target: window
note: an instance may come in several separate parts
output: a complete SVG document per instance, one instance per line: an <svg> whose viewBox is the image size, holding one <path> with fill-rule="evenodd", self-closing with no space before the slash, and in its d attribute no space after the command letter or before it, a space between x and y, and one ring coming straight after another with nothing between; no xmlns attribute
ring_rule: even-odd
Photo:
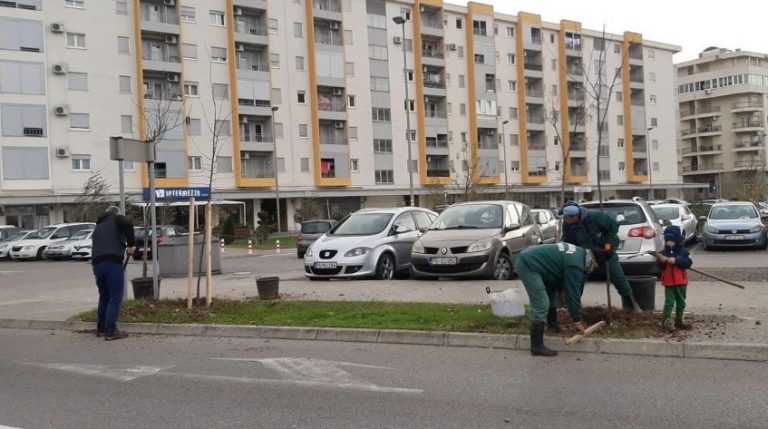
<svg viewBox="0 0 768 429"><path fill-rule="evenodd" d="M393 170L375 170L375 180L376 184L389 184L393 183Z"/></svg>
<svg viewBox="0 0 768 429"><path fill-rule="evenodd" d="M409 8L401 8L400 11L400 16L404 18L405 20L410 21L411 19L411 9Z"/></svg>
<svg viewBox="0 0 768 429"><path fill-rule="evenodd" d="M448 116L452 115L452 104L451 102L447 102L446 104L446 108L447 114Z"/></svg>
<svg viewBox="0 0 768 429"><path fill-rule="evenodd" d="M459 88L464 88L465 86L465 76L463 75L458 75L458 84Z"/></svg>
<svg viewBox="0 0 768 429"><path fill-rule="evenodd" d="M131 77L129 76L119 76L119 88L120 92L126 93L130 93L131 91Z"/></svg>
<svg viewBox="0 0 768 429"><path fill-rule="evenodd" d="M213 83L212 85L213 99L229 99L228 88L228 84Z"/></svg>
<svg viewBox="0 0 768 429"><path fill-rule="evenodd" d="M65 0L65 6L69 7L84 8L84 5L85 1L83 0Z"/></svg>
<svg viewBox="0 0 768 429"><path fill-rule="evenodd" d="M519 136L516 134L510 134L510 146L518 146L519 144Z"/></svg>
<svg viewBox="0 0 768 429"><path fill-rule="evenodd" d="M649 82L654 83L652 82L656 82L656 73L654 72L649 72Z"/></svg>
<svg viewBox="0 0 768 429"><path fill-rule="evenodd" d="M458 46L457 47L457 56L460 58L464 58L464 47L460 45Z"/></svg>
<svg viewBox="0 0 768 429"><path fill-rule="evenodd" d="M209 13L209 24L211 25L218 26L222 26L222 28L225 24L225 17L224 12L210 10Z"/></svg>
<svg viewBox="0 0 768 429"><path fill-rule="evenodd" d="M354 76L355 74L354 62L345 62L345 74L347 75Z"/></svg>
<svg viewBox="0 0 768 429"><path fill-rule="evenodd" d="M195 8L193 7L183 6L180 11L181 17L181 21L185 23L195 23L196 21L196 15Z"/></svg>
<svg viewBox="0 0 768 429"><path fill-rule="evenodd" d="M277 172L280 173L284 173L286 170L285 163L285 159L282 157L277 157L276 160Z"/></svg>
<svg viewBox="0 0 768 429"><path fill-rule="evenodd" d="M268 24L269 32L273 34L277 34L278 32L278 23L277 19L271 18L268 20Z"/></svg>
<svg viewBox="0 0 768 429"><path fill-rule="evenodd" d="M658 126L658 119L656 118L651 118L651 126L655 127Z"/></svg>
<svg viewBox="0 0 768 429"><path fill-rule="evenodd" d="M227 50L226 48L218 47L211 47L211 61L214 62L218 62L222 63L227 61Z"/></svg>
<svg viewBox="0 0 768 429"><path fill-rule="evenodd" d="M88 77L87 73L68 72L68 89L72 90L87 91L88 89Z"/></svg>
<svg viewBox="0 0 768 429"><path fill-rule="evenodd" d="M300 158L300 164L301 172L309 172L309 158Z"/></svg>
<svg viewBox="0 0 768 429"><path fill-rule="evenodd" d="M623 115L617 115L617 125L622 126L623 126L624 122L623 119Z"/></svg>
<svg viewBox="0 0 768 429"><path fill-rule="evenodd" d="M228 136L231 134L230 125L230 120L216 120L214 128L214 134L218 136Z"/></svg>
<svg viewBox="0 0 768 429"><path fill-rule="evenodd" d="M297 94L297 102L300 104L305 104L306 102L306 91L298 91Z"/></svg>
<svg viewBox="0 0 768 429"><path fill-rule="evenodd" d="M353 32L350 30L344 30L343 36L344 42L344 44L351 45L353 44Z"/></svg>
<svg viewBox="0 0 768 429"><path fill-rule="evenodd" d="M613 46L613 52L619 54L617 53L621 53L621 45L618 43L614 43Z"/></svg>
<svg viewBox="0 0 768 429"><path fill-rule="evenodd" d="M133 161L123 161L123 166L125 171L135 171L135 165Z"/></svg>
<svg viewBox="0 0 768 429"><path fill-rule="evenodd" d="M391 122L391 112L389 108L382 108L372 107L372 120L376 122Z"/></svg>
<svg viewBox="0 0 768 429"><path fill-rule="evenodd" d="M3 179L10 180L49 179L48 168L48 148L9 147L9 146L2 147Z"/></svg>
<svg viewBox="0 0 768 429"><path fill-rule="evenodd" d="M461 132L461 141L462 143L466 143L467 141L467 132Z"/></svg>
<svg viewBox="0 0 768 429"><path fill-rule="evenodd" d="M389 79L385 77L370 77L371 87L371 91L375 91L388 92L389 90Z"/></svg>
<svg viewBox="0 0 768 429"><path fill-rule="evenodd" d="M460 18L456 18L455 23L456 30L457 29L462 29L463 23L462 19Z"/></svg>
<svg viewBox="0 0 768 429"><path fill-rule="evenodd" d="M10 61L0 60L0 93L13 93L20 94L41 95L45 94L45 71L42 63Z"/></svg>
<svg viewBox="0 0 768 429"><path fill-rule="evenodd" d="M514 27L508 26L506 28L506 36L512 38L510 37L514 37Z"/></svg>
<svg viewBox="0 0 768 429"><path fill-rule="evenodd" d="M184 95L190 97L197 97L199 96L198 87L198 82L189 81L185 81L184 84Z"/></svg>
<svg viewBox="0 0 768 429"><path fill-rule="evenodd" d="M651 105L655 105L657 102L657 100L656 95L650 95L649 100L649 101Z"/></svg>
<svg viewBox="0 0 768 429"><path fill-rule="evenodd" d="M81 33L66 33L67 47L72 48L85 49L86 45L85 34Z"/></svg>
<svg viewBox="0 0 768 429"><path fill-rule="evenodd" d="M272 88L271 91L271 103L277 105L277 104L281 104L282 100L281 88Z"/></svg>
<svg viewBox="0 0 768 429"><path fill-rule="evenodd" d="M197 46L196 44L190 44L184 43L182 49L182 54L184 59L198 59Z"/></svg>
<svg viewBox="0 0 768 429"><path fill-rule="evenodd" d="M404 103L404 109L410 112L414 112L415 110L415 100L406 100Z"/></svg>
<svg viewBox="0 0 768 429"><path fill-rule="evenodd" d="M278 53L270 53L270 66L273 68L280 68L280 57Z"/></svg>
<svg viewBox="0 0 768 429"><path fill-rule="evenodd" d="M304 61L304 57L302 56L296 56L295 59L295 66L297 71L304 71L305 69Z"/></svg>
<svg viewBox="0 0 768 429"><path fill-rule="evenodd" d="M516 64L515 63L515 54L507 54L507 64L512 65Z"/></svg>
<svg viewBox="0 0 768 429"><path fill-rule="evenodd" d="M131 115L121 115L121 133L125 133L130 134L133 132L132 117Z"/></svg>
<svg viewBox="0 0 768 429"><path fill-rule="evenodd" d="M520 162L518 161L511 161L510 164L510 169L515 172L520 170Z"/></svg>
<svg viewBox="0 0 768 429"><path fill-rule="evenodd" d="M617 138L617 147L619 148L623 148L624 146L624 140L623 138L619 138L618 140Z"/></svg>
<svg viewBox="0 0 768 429"><path fill-rule="evenodd" d="M284 137L283 128L283 124L278 122L279 123L275 123L275 128L274 137L282 139Z"/></svg>
<svg viewBox="0 0 768 429"><path fill-rule="evenodd" d="M460 115L465 116L466 114L466 104L464 103L460 103L459 108L460 111Z"/></svg>
<svg viewBox="0 0 768 429"><path fill-rule="evenodd" d="M47 114L45 106L41 105L3 104L0 107L0 128L3 136L46 137L46 122Z"/></svg>
<svg viewBox="0 0 768 429"><path fill-rule="evenodd" d="M42 20L23 20L4 17L0 19L0 50L7 50L35 52L43 52L44 47L43 38L45 33ZM10 3L13 4L17 2L0 2L1 5Z"/></svg>
<svg viewBox="0 0 768 429"><path fill-rule="evenodd" d="M90 155L72 155L71 161L72 165L72 171L91 171L91 160Z"/></svg>
<svg viewBox="0 0 768 429"><path fill-rule="evenodd" d="M199 156L189 156L187 166L188 164L188 170L191 171L201 171L202 169L202 158Z"/></svg>
<svg viewBox="0 0 768 429"><path fill-rule="evenodd" d="M593 39L593 46L594 50L601 51L605 50L605 40L603 39L602 39L597 38Z"/></svg>
<svg viewBox="0 0 768 429"><path fill-rule="evenodd" d="M619 162L618 165L618 170L621 171L625 171L625 162Z"/></svg>
<svg viewBox="0 0 768 429"><path fill-rule="evenodd" d="M618 91L614 94L616 94L616 101L618 102L622 102L623 100L623 93L620 91Z"/></svg>
<svg viewBox="0 0 768 429"><path fill-rule="evenodd" d="M355 95L348 95L348 100L347 107L351 109L356 107L356 104Z"/></svg>
<svg viewBox="0 0 768 429"><path fill-rule="evenodd" d="M308 125L306 124L299 124L299 137L306 138L308 137Z"/></svg>
<svg viewBox="0 0 768 429"><path fill-rule="evenodd" d="M413 70L410 69L406 71L406 74L408 82L413 82L415 74Z"/></svg>
<svg viewBox="0 0 768 429"><path fill-rule="evenodd" d="M127 0L116 0L116 14L121 15L128 15L128 5Z"/></svg>
<svg viewBox="0 0 768 429"><path fill-rule="evenodd" d="M658 150L659 146L659 141L653 138L651 148L653 150Z"/></svg>
<svg viewBox="0 0 768 429"><path fill-rule="evenodd" d="M599 173L600 179L606 181L610 181L610 170L600 170Z"/></svg>
<svg viewBox="0 0 768 429"><path fill-rule="evenodd" d="M412 142L416 142L417 140L417 134L415 130L408 130L406 131L407 135L406 136L408 141Z"/></svg>
<svg viewBox="0 0 768 429"><path fill-rule="evenodd" d="M659 169L660 167L658 162L653 162L652 165L653 171L659 171Z"/></svg>
<svg viewBox="0 0 768 429"><path fill-rule="evenodd" d="M69 116L70 125L70 129L79 130L90 130L89 117L89 113L70 113Z"/></svg>
<svg viewBox="0 0 768 429"><path fill-rule="evenodd" d="M554 84L551 87L551 95L553 96L557 96L558 94L558 85Z"/></svg>
<svg viewBox="0 0 768 429"><path fill-rule="evenodd" d="M187 131L189 135L201 135L201 120L199 119L195 119L191 118L188 120L187 127Z"/></svg>
<svg viewBox="0 0 768 429"><path fill-rule="evenodd" d="M357 140L358 136L357 131L358 133L358 131L357 127L348 127L348 139L351 140Z"/></svg>
<svg viewBox="0 0 768 429"><path fill-rule="evenodd" d="M392 153L392 139L373 139L374 149L374 153Z"/></svg>
<svg viewBox="0 0 768 429"><path fill-rule="evenodd" d="M302 23L298 22L294 22L293 26L294 30L294 37L298 38L302 38L303 36L303 27Z"/></svg>
<svg viewBox="0 0 768 429"><path fill-rule="evenodd" d="M509 110L509 119L518 119L518 109L513 107L510 107Z"/></svg>
<svg viewBox="0 0 768 429"><path fill-rule="evenodd" d="M655 59L655 50L651 49L649 49L647 53L648 54L647 57L649 59Z"/></svg>
<svg viewBox="0 0 768 429"><path fill-rule="evenodd" d="M475 54L474 57L474 62L477 64L484 64L484 55L480 54Z"/></svg>
<svg viewBox="0 0 768 429"><path fill-rule="evenodd" d="M357 159L350 159L350 171L355 173L359 172L359 160Z"/></svg>
<svg viewBox="0 0 768 429"><path fill-rule="evenodd" d="M551 62L551 70L553 71L557 71L557 61L556 59L552 59Z"/></svg>
<svg viewBox="0 0 768 429"><path fill-rule="evenodd" d="M388 58L388 50L386 46L371 45L370 44L368 48L369 52L369 57L370 59L386 61Z"/></svg>
<svg viewBox="0 0 768 429"><path fill-rule="evenodd" d="M486 36L487 34L486 22L485 21L473 20L473 34L476 35L482 36Z"/></svg>
<svg viewBox="0 0 768 429"><path fill-rule="evenodd" d="M232 172L232 157L228 156L217 156L217 172L225 173Z"/></svg>
<svg viewBox="0 0 768 429"><path fill-rule="evenodd" d="M130 52L130 46L129 37L121 36L117 36L118 48L118 53L123 54L129 54Z"/></svg>

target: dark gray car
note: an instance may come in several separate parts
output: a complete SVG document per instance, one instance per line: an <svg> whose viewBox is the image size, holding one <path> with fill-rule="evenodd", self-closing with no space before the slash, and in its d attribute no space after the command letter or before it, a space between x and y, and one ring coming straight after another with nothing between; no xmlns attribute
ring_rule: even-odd
<svg viewBox="0 0 768 429"><path fill-rule="evenodd" d="M556 242L559 233L560 221L557 217L554 216L551 210L545 209L533 209L531 211L538 225L541 236L541 243L547 244Z"/></svg>
<svg viewBox="0 0 768 429"><path fill-rule="evenodd" d="M333 220L318 219L320 220L311 220L302 222L300 232L297 236L297 256L299 259L304 258L306 250L309 246L324 234L328 232L337 222Z"/></svg>

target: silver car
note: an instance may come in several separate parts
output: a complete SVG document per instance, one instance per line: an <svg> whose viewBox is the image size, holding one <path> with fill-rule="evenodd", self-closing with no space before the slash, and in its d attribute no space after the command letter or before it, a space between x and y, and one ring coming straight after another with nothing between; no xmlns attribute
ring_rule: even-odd
<svg viewBox="0 0 768 429"><path fill-rule="evenodd" d="M768 248L768 240L765 227L754 204L750 202L723 202L725 203L714 203L707 217L700 218L706 222L703 229L702 238L704 248L708 250L717 247L753 247L764 249Z"/></svg>
<svg viewBox="0 0 768 429"><path fill-rule="evenodd" d="M679 204L664 203L651 206L651 208L663 226L672 225L677 226L683 234L686 243L696 241L697 235L698 221L686 206Z"/></svg>
<svg viewBox="0 0 768 429"><path fill-rule="evenodd" d="M304 254L305 276L311 280L338 278L373 278L383 280L389 280L400 274L407 275L411 265L411 248L417 239L437 217L437 213L430 210L416 207L404 207L388 209L363 209L349 215L309 246Z"/></svg>
<svg viewBox="0 0 768 429"><path fill-rule="evenodd" d="M540 243L554 243L558 239L560 224L560 220L556 217L554 215L551 210L545 209L533 209L531 212L538 226L540 234Z"/></svg>
<svg viewBox="0 0 768 429"><path fill-rule="evenodd" d="M307 248L316 240L325 233L326 233L335 225L336 221L332 220L309 220L301 223L301 227L300 232L297 236L297 256L299 259L303 258Z"/></svg>

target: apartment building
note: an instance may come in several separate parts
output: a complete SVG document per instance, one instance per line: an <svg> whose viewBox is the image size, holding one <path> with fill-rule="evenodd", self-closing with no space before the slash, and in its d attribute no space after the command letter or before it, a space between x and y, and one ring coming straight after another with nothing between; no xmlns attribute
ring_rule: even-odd
<svg viewBox="0 0 768 429"><path fill-rule="evenodd" d="M768 55L751 52L733 51L713 47L702 52L697 59L676 65L679 104L680 130L679 148L682 159L682 175L685 182L707 184L690 198L701 197L733 198L741 195L744 185L755 180L757 174L764 174L766 166L765 136L766 124L766 108L768 93Z"/></svg>
<svg viewBox="0 0 768 429"><path fill-rule="evenodd" d="M294 213L310 200L330 215L363 207L408 205L411 180L418 205L442 203L470 187L480 192L502 193L508 188L515 197L536 206L554 206L564 177L570 196L592 198L599 176L607 196L647 195L650 179L658 196L679 194L684 187L677 174L676 97L672 57L680 47L646 40L639 33L607 34L585 29L577 22L547 23L534 13L503 14L484 4L453 5L437 0L21 0L0 2L0 151L0 222L34 226L67 219L87 178L97 170L117 189L117 163L109 159L109 137L117 135L139 139L157 138L157 187L207 186L209 171L214 171L212 197L241 202L240 218L252 224L258 210L276 211L276 191L279 187L282 224L293 228ZM146 166L126 163L126 190L135 201L148 184ZM599 116L596 100L588 89L602 81ZM606 118L598 134L598 116Z"/></svg>

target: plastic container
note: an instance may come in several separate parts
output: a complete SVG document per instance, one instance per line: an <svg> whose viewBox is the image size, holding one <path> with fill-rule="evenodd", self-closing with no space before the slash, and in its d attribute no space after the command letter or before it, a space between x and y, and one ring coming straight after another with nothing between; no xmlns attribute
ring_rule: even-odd
<svg viewBox="0 0 768 429"><path fill-rule="evenodd" d="M657 278L653 276L628 276L627 280L632 290L632 292L640 308L645 311L650 311L655 310L655 294ZM631 302L622 296L622 301L624 308L632 308Z"/></svg>
<svg viewBox="0 0 768 429"><path fill-rule="evenodd" d="M154 300L153 289L153 277L148 277L144 278L142 277L131 279L133 291L134 299ZM158 289L160 288L161 278L158 278Z"/></svg>
<svg viewBox="0 0 768 429"><path fill-rule="evenodd" d="M279 299L279 277L256 277L257 289L260 300L270 300Z"/></svg>
<svg viewBox="0 0 768 429"><path fill-rule="evenodd" d="M510 288L501 291L491 292L488 288L487 291L490 295L492 315L505 318L521 317L525 317L524 293L518 288Z"/></svg>

